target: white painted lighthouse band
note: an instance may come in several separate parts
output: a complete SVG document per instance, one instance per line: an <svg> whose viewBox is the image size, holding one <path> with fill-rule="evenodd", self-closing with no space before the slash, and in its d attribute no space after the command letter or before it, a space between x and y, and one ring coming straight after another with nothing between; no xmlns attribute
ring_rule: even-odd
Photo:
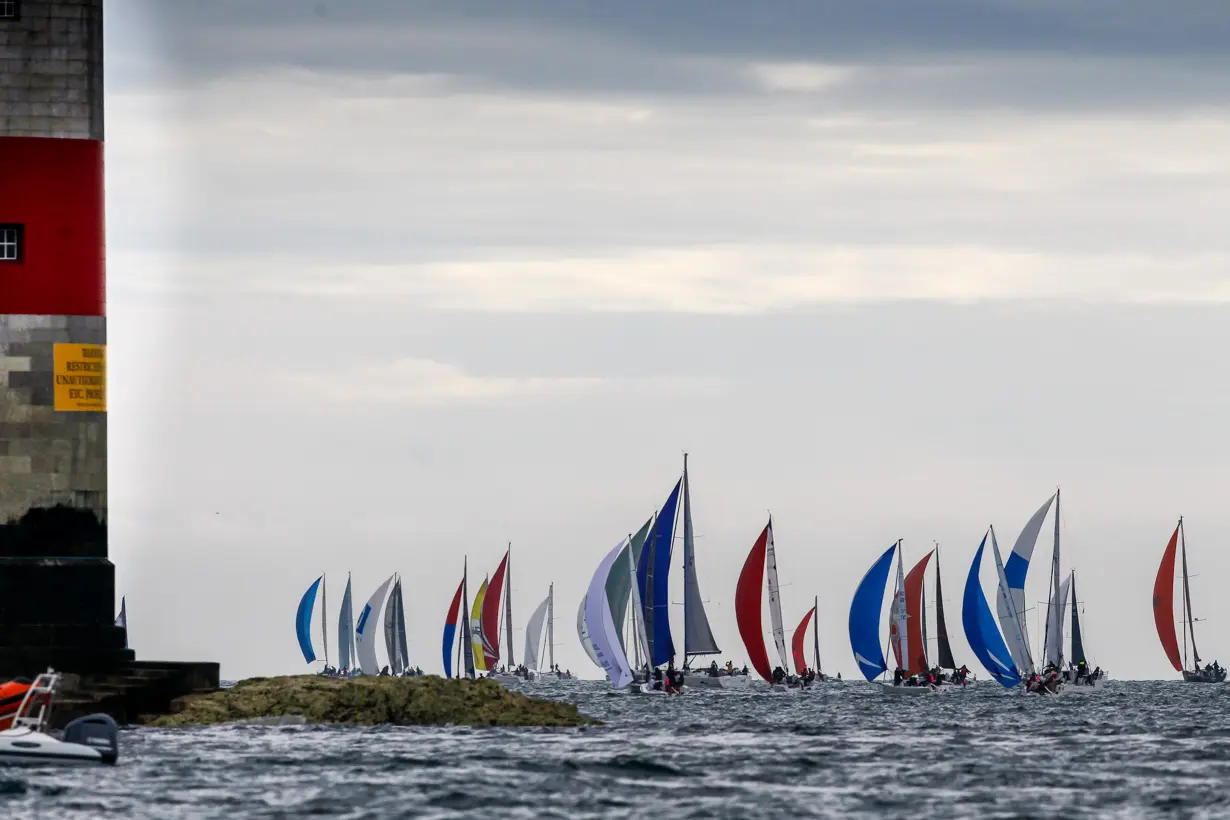
<svg viewBox="0 0 1230 820"><path fill-rule="evenodd" d="M50 664L73 672L104 668L131 659L123 629L114 625L114 569L107 554L107 469L102 0L0 0L0 675L37 673Z"/></svg>

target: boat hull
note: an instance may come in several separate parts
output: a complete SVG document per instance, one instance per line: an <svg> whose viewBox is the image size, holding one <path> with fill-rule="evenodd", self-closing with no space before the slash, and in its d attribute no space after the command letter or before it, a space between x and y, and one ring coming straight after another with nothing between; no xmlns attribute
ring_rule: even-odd
<svg viewBox="0 0 1230 820"><path fill-rule="evenodd" d="M19 728L0 731L0 765L11 766L82 765L113 764L114 760L109 760L99 750L80 744L64 742L44 733Z"/></svg>
<svg viewBox="0 0 1230 820"><path fill-rule="evenodd" d="M1195 683L1223 683L1227 676L1227 670L1222 669L1215 673L1207 673L1203 671L1183 671L1183 677L1184 682Z"/></svg>

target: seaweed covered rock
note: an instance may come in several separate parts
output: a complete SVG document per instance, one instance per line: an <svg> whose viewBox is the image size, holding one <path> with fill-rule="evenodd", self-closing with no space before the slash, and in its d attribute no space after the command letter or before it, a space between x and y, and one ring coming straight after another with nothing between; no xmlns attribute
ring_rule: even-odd
<svg viewBox="0 0 1230 820"><path fill-rule="evenodd" d="M599 724L579 714L576 705L533 698L508 690L491 679L463 680L427 676L406 678L367 676L341 680L314 675L246 679L231 688L181 700L179 712L152 720L154 726L169 727L249 721L265 721L276 717L301 716L309 723L500 726L569 727Z"/></svg>

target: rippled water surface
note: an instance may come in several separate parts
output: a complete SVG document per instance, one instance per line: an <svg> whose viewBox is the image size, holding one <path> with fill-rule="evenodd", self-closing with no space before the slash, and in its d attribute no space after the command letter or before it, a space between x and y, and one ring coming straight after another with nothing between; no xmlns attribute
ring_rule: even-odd
<svg viewBox="0 0 1230 820"><path fill-rule="evenodd" d="M1113 682L1098 692L1043 698L1004 692L992 683L944 696L904 697L885 694L861 683L829 684L813 692L690 692L679 698L613 694L603 683L567 682L532 687L536 694L577 702L584 713L606 721L606 727L582 730L505 730L235 726L188 730L139 729L122 733L121 762L115 767L64 770L0 768L0 796L7 817L415 817L655 817L667 820L709 817L1065 817L1230 817L1230 704L1221 685Z"/></svg>

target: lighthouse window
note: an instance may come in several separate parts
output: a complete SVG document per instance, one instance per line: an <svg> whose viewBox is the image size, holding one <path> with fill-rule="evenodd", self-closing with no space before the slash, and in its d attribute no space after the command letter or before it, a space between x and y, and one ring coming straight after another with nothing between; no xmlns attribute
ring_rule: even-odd
<svg viewBox="0 0 1230 820"><path fill-rule="evenodd" d="M22 256L23 225L18 224L0 224L0 262L21 262Z"/></svg>
<svg viewBox="0 0 1230 820"><path fill-rule="evenodd" d="M0 20L7 19L18 19L19 15L20 5L19 0L0 0Z"/></svg>

